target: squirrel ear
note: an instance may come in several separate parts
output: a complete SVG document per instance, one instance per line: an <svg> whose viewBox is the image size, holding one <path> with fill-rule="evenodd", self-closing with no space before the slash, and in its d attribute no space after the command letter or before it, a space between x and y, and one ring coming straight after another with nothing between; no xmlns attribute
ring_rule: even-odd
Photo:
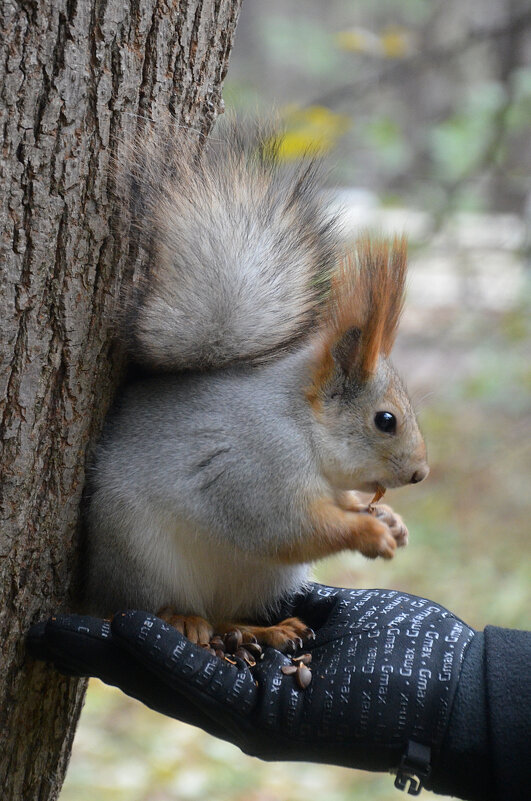
<svg viewBox="0 0 531 801"><path fill-rule="evenodd" d="M339 339L333 345L331 351L333 359L336 363L347 376L351 376L359 365L361 353L362 337L362 331L357 327L351 327L343 333Z"/></svg>
<svg viewBox="0 0 531 801"><path fill-rule="evenodd" d="M348 376L362 383L368 381L377 368L380 356L387 357L394 342L403 302L407 260L405 239L396 239L391 243L385 240L371 240L366 236L359 240L354 254L347 255L339 264L331 280L331 292L325 304L322 318L319 327L312 380L306 394L311 403L318 405L322 390L338 367Z"/></svg>

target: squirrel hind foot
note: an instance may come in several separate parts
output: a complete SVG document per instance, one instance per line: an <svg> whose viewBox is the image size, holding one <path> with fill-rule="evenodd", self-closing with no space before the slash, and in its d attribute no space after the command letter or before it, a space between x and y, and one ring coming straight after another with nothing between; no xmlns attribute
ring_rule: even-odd
<svg viewBox="0 0 531 801"><path fill-rule="evenodd" d="M224 623L216 626L216 633L222 635L230 631L239 631L241 635L241 641L244 647L248 643L257 643L261 646L268 646L287 653L295 651L303 647L304 642L315 638L314 631L298 618L292 617L270 626L259 626L255 625Z"/></svg>
<svg viewBox="0 0 531 801"><path fill-rule="evenodd" d="M177 614L172 607L164 607L157 612L157 616L174 627L182 634L193 643L203 647L208 647L214 633L214 628L208 621L199 616Z"/></svg>

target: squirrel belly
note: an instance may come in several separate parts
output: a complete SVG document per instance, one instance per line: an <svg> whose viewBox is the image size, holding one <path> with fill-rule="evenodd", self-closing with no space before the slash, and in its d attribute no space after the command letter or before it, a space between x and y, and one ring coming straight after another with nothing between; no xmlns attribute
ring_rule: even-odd
<svg viewBox="0 0 531 801"><path fill-rule="evenodd" d="M282 599L302 586L309 570L306 564L280 563L276 553L300 538L305 525L305 498L321 493L323 483L315 460L303 394L295 388L305 379L300 354L292 355L276 363L259 367L239 366L215 372L148 378L129 385L121 398L119 407L106 424L89 487L89 549L88 606L93 613L112 614L119 608L144 608L155 612L166 605L213 620L261 617L271 612Z"/></svg>

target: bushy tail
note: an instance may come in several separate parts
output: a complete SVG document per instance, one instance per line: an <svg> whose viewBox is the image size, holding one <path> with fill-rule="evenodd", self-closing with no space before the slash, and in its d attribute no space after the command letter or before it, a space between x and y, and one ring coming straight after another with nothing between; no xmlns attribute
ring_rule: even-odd
<svg viewBox="0 0 531 801"><path fill-rule="evenodd" d="M259 361L283 350L307 332L314 322L337 256L334 223L322 200L319 169L311 160L290 169L279 163L271 131L245 134L233 124L220 134L218 130L201 150L198 135L166 124L149 126L137 141L128 158L125 177L129 179L135 227L141 246L149 252L149 269L129 318L135 359L153 368L171 370L216 368L240 360Z"/></svg>

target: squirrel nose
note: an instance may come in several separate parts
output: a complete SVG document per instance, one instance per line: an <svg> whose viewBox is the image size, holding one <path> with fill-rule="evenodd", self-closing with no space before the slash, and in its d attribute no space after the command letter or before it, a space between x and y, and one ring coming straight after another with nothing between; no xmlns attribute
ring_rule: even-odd
<svg viewBox="0 0 531 801"><path fill-rule="evenodd" d="M410 483L414 484L422 481L428 476L429 472L429 468L426 464L416 470L410 480Z"/></svg>

